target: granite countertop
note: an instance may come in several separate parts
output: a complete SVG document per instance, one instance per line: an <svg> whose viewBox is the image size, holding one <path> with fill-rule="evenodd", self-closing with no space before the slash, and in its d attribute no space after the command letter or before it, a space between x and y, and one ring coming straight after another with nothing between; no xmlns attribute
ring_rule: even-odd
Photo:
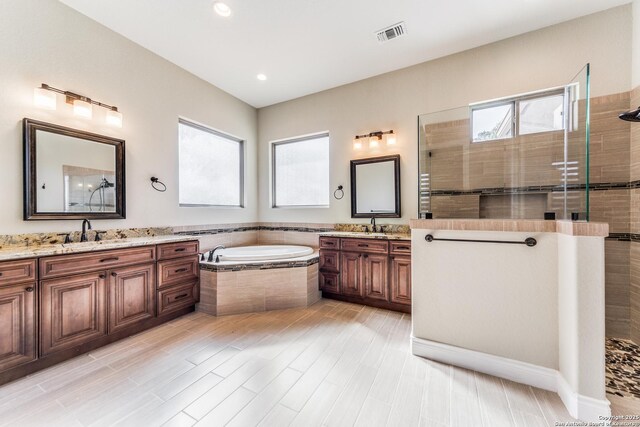
<svg viewBox="0 0 640 427"><path fill-rule="evenodd" d="M165 235L163 236L150 236L120 239L105 240L97 242L90 242L28 246L10 246L0 249L0 261L39 257L65 254L89 252L95 251L133 247L196 240L197 238L193 236L183 235Z"/></svg>
<svg viewBox="0 0 640 427"><path fill-rule="evenodd" d="M332 231L330 232L325 232L319 233L320 236L329 237L357 238L373 239L386 240L411 240L411 234L389 233L376 233L340 231Z"/></svg>

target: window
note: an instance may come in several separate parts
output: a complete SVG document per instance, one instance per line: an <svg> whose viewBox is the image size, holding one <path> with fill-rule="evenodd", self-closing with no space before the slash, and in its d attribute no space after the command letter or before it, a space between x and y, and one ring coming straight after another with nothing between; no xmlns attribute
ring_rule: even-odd
<svg viewBox="0 0 640 427"><path fill-rule="evenodd" d="M472 109L472 125L473 141L476 142L490 140L509 138L513 137L513 102L493 106L481 107Z"/></svg>
<svg viewBox="0 0 640 427"><path fill-rule="evenodd" d="M526 99L519 101L519 121L518 123L519 135L522 135L541 132L545 132L564 129L563 120L564 97L563 93L554 95Z"/></svg>
<svg viewBox="0 0 640 427"><path fill-rule="evenodd" d="M292 139L273 143L272 151L273 179L273 207L294 207L298 206L329 207L329 137L328 132L311 136Z"/></svg>
<svg viewBox="0 0 640 427"><path fill-rule="evenodd" d="M543 132L564 130L564 88L516 97L504 100L478 104L471 106L471 130L472 142L480 142L511 138L517 136Z"/></svg>
<svg viewBox="0 0 640 427"><path fill-rule="evenodd" d="M242 140L194 123L180 119L179 124L179 206L220 206L243 207L243 165L244 157Z"/></svg>

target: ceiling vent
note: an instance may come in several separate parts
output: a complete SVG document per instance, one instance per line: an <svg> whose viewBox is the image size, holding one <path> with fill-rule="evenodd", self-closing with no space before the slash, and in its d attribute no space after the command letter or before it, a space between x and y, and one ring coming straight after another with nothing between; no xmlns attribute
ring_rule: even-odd
<svg viewBox="0 0 640 427"><path fill-rule="evenodd" d="M378 31L376 31L376 35L379 42L383 43L388 41L406 35L406 27L404 21L399 23L398 23L391 26Z"/></svg>

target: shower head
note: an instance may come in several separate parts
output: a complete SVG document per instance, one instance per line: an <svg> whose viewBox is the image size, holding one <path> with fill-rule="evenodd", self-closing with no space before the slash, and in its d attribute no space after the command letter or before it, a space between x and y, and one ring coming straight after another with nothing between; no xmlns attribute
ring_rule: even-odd
<svg viewBox="0 0 640 427"><path fill-rule="evenodd" d="M640 107L639 107L635 110L630 111L620 114L619 117L620 119L631 122L640 122Z"/></svg>
<svg viewBox="0 0 640 427"><path fill-rule="evenodd" d="M101 183L99 188L104 188L113 187L115 186L114 183L109 182L106 178L102 178Z"/></svg>

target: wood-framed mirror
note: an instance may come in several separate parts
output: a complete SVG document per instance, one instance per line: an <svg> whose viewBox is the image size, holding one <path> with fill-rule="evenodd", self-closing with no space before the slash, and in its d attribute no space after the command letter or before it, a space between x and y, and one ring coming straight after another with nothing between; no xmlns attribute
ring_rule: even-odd
<svg viewBox="0 0 640 427"><path fill-rule="evenodd" d="M351 218L401 218L401 207L400 160L400 155L390 155L381 157L352 160L350 164L351 184Z"/></svg>
<svg viewBox="0 0 640 427"><path fill-rule="evenodd" d="M23 122L24 174L24 220L111 219L125 219L125 141L110 137L25 118Z"/></svg>

